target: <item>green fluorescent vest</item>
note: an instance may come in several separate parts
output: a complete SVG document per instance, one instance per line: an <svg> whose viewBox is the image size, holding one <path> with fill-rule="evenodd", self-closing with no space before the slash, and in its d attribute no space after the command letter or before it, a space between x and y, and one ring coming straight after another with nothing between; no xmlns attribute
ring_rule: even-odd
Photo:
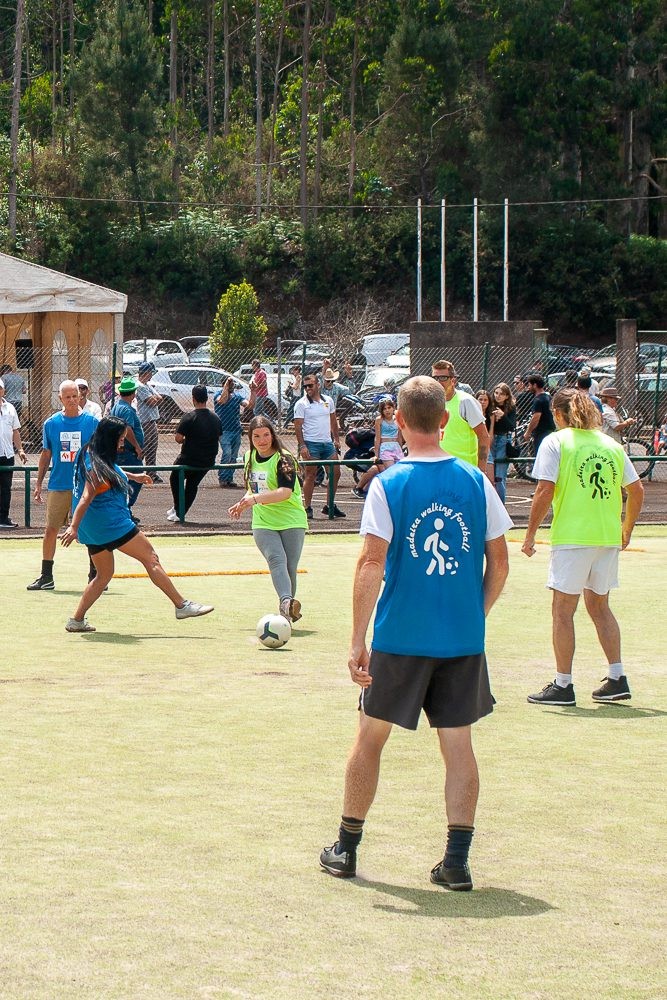
<svg viewBox="0 0 667 1000"><path fill-rule="evenodd" d="M475 467L478 463L478 440L477 436L468 423L460 416L460 403L466 394L457 390L451 400L447 401L446 406L449 416L447 423L441 438L440 445L443 450L458 458L467 461Z"/></svg>
<svg viewBox="0 0 667 1000"><path fill-rule="evenodd" d="M622 495L621 488L624 465L624 454L622 446L600 431L567 428L557 432L560 443L561 454L558 480L555 486L551 535L551 545L620 546L622 541Z"/></svg>
<svg viewBox="0 0 667 1000"><path fill-rule="evenodd" d="M303 506L300 483L297 476L292 494L287 500L269 504L257 504L252 507L252 527L270 529L279 531L297 527L307 528L307 517ZM253 492L260 493L278 489L277 467L281 457L279 453L275 453L266 463L256 463L251 469L251 485ZM246 467L250 461L250 451L243 456Z"/></svg>

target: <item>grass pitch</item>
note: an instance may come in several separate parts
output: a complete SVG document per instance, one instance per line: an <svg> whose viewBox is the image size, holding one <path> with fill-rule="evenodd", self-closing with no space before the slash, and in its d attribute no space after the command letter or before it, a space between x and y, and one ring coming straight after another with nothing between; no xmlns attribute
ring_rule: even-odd
<svg viewBox="0 0 667 1000"><path fill-rule="evenodd" d="M88 616L99 632L72 636L63 631L85 580L87 565L80 547L57 552L54 593L27 593L25 587L39 571L39 545L2 540L0 591L5 629L0 685L2 712L0 865L0 996L5 1000L225 998L555 998L658 998L664 992L664 787L665 684L664 609L666 540L655 530L637 532L621 563L621 589L612 599L623 629L625 659L634 698L628 705L594 705L589 695L605 672L590 622L579 612L575 710L528 706L524 697L553 678L546 545L529 562L511 542L511 579L488 624L488 653L497 710L474 730L482 787L471 860L476 889L472 894L449 894L428 884L429 869L442 855L445 829L441 766L434 738L423 723L416 735L396 729L386 749L379 793L367 824L357 880L343 883L319 872L318 852L336 838L346 754L356 726L356 693L346 669L351 584L359 539L312 537L306 543L299 586L305 614L287 647L273 652L257 647L255 621L276 605L268 577L202 577L175 581L186 597L216 604L214 615L177 623L170 604L147 580L117 580ZM250 538L156 539L168 570L262 569L264 565ZM133 571L138 565L120 556L118 571Z"/></svg>

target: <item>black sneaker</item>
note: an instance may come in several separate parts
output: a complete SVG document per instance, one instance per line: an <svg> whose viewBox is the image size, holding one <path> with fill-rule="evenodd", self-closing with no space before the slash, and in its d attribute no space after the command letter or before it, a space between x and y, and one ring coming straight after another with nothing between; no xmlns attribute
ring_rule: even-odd
<svg viewBox="0 0 667 1000"><path fill-rule="evenodd" d="M313 514L313 510L312 506L307 506L305 509L307 517L308 520L312 520L314 515Z"/></svg>
<svg viewBox="0 0 667 1000"><path fill-rule="evenodd" d="M12 520L8 518L4 520L0 520L0 528L18 528L18 523L12 521Z"/></svg>
<svg viewBox="0 0 667 1000"><path fill-rule="evenodd" d="M334 876L342 878L351 878L356 876L356 850L338 852L339 842L336 842L330 847L323 849L320 855L320 864L323 869Z"/></svg>
<svg viewBox="0 0 667 1000"><path fill-rule="evenodd" d="M41 575L31 584L26 587L27 591L54 590L54 581L53 577L48 577Z"/></svg>
<svg viewBox="0 0 667 1000"><path fill-rule="evenodd" d="M153 474L152 476L152 480L154 484L164 484L165 480L157 474Z"/></svg>
<svg viewBox="0 0 667 1000"><path fill-rule="evenodd" d="M527 696L528 703L562 706L572 706L576 705L575 693L572 683L564 688L557 685L554 681L546 685L541 692Z"/></svg>
<svg viewBox="0 0 667 1000"><path fill-rule="evenodd" d="M346 513L339 509L337 505L334 504L333 509L333 518L346 518ZM329 514L329 508L326 504L322 509L322 513L328 516Z"/></svg>
<svg viewBox="0 0 667 1000"><path fill-rule="evenodd" d="M445 867L444 859L431 870L430 879L432 883L453 891L471 891L473 887L472 876L467 862L461 867Z"/></svg>
<svg viewBox="0 0 667 1000"><path fill-rule="evenodd" d="M352 490L352 494L359 499L365 500L366 494L363 490L358 487L354 487Z"/></svg>
<svg viewBox="0 0 667 1000"><path fill-rule="evenodd" d="M631 697L626 675L622 675L618 680L614 680L608 677L603 679L602 685L597 689L592 692L592 699L597 702L611 702L625 700L629 700Z"/></svg>

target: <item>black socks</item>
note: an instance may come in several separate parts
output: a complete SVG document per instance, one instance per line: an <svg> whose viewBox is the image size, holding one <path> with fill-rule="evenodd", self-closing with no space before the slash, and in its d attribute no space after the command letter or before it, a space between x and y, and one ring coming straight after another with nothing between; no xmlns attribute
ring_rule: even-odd
<svg viewBox="0 0 667 1000"><path fill-rule="evenodd" d="M342 816L339 831L338 842L340 850L339 853L355 850L362 838L364 820L352 817Z"/></svg>
<svg viewBox="0 0 667 1000"><path fill-rule="evenodd" d="M456 868L464 867L468 860L468 856L475 827L452 824L448 825L448 834L447 843L445 851L444 862L445 867Z"/></svg>
<svg viewBox="0 0 667 1000"><path fill-rule="evenodd" d="M53 570L54 560L42 560L42 567L41 574L43 578L50 579L53 577Z"/></svg>

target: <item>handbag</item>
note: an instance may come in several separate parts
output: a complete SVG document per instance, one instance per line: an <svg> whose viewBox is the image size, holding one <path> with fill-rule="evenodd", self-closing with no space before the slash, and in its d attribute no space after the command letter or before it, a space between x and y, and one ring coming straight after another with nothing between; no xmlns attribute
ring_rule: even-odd
<svg viewBox="0 0 667 1000"><path fill-rule="evenodd" d="M520 457L521 452L521 448L516 444L516 438L508 439L506 443L506 456L508 459L512 459Z"/></svg>

